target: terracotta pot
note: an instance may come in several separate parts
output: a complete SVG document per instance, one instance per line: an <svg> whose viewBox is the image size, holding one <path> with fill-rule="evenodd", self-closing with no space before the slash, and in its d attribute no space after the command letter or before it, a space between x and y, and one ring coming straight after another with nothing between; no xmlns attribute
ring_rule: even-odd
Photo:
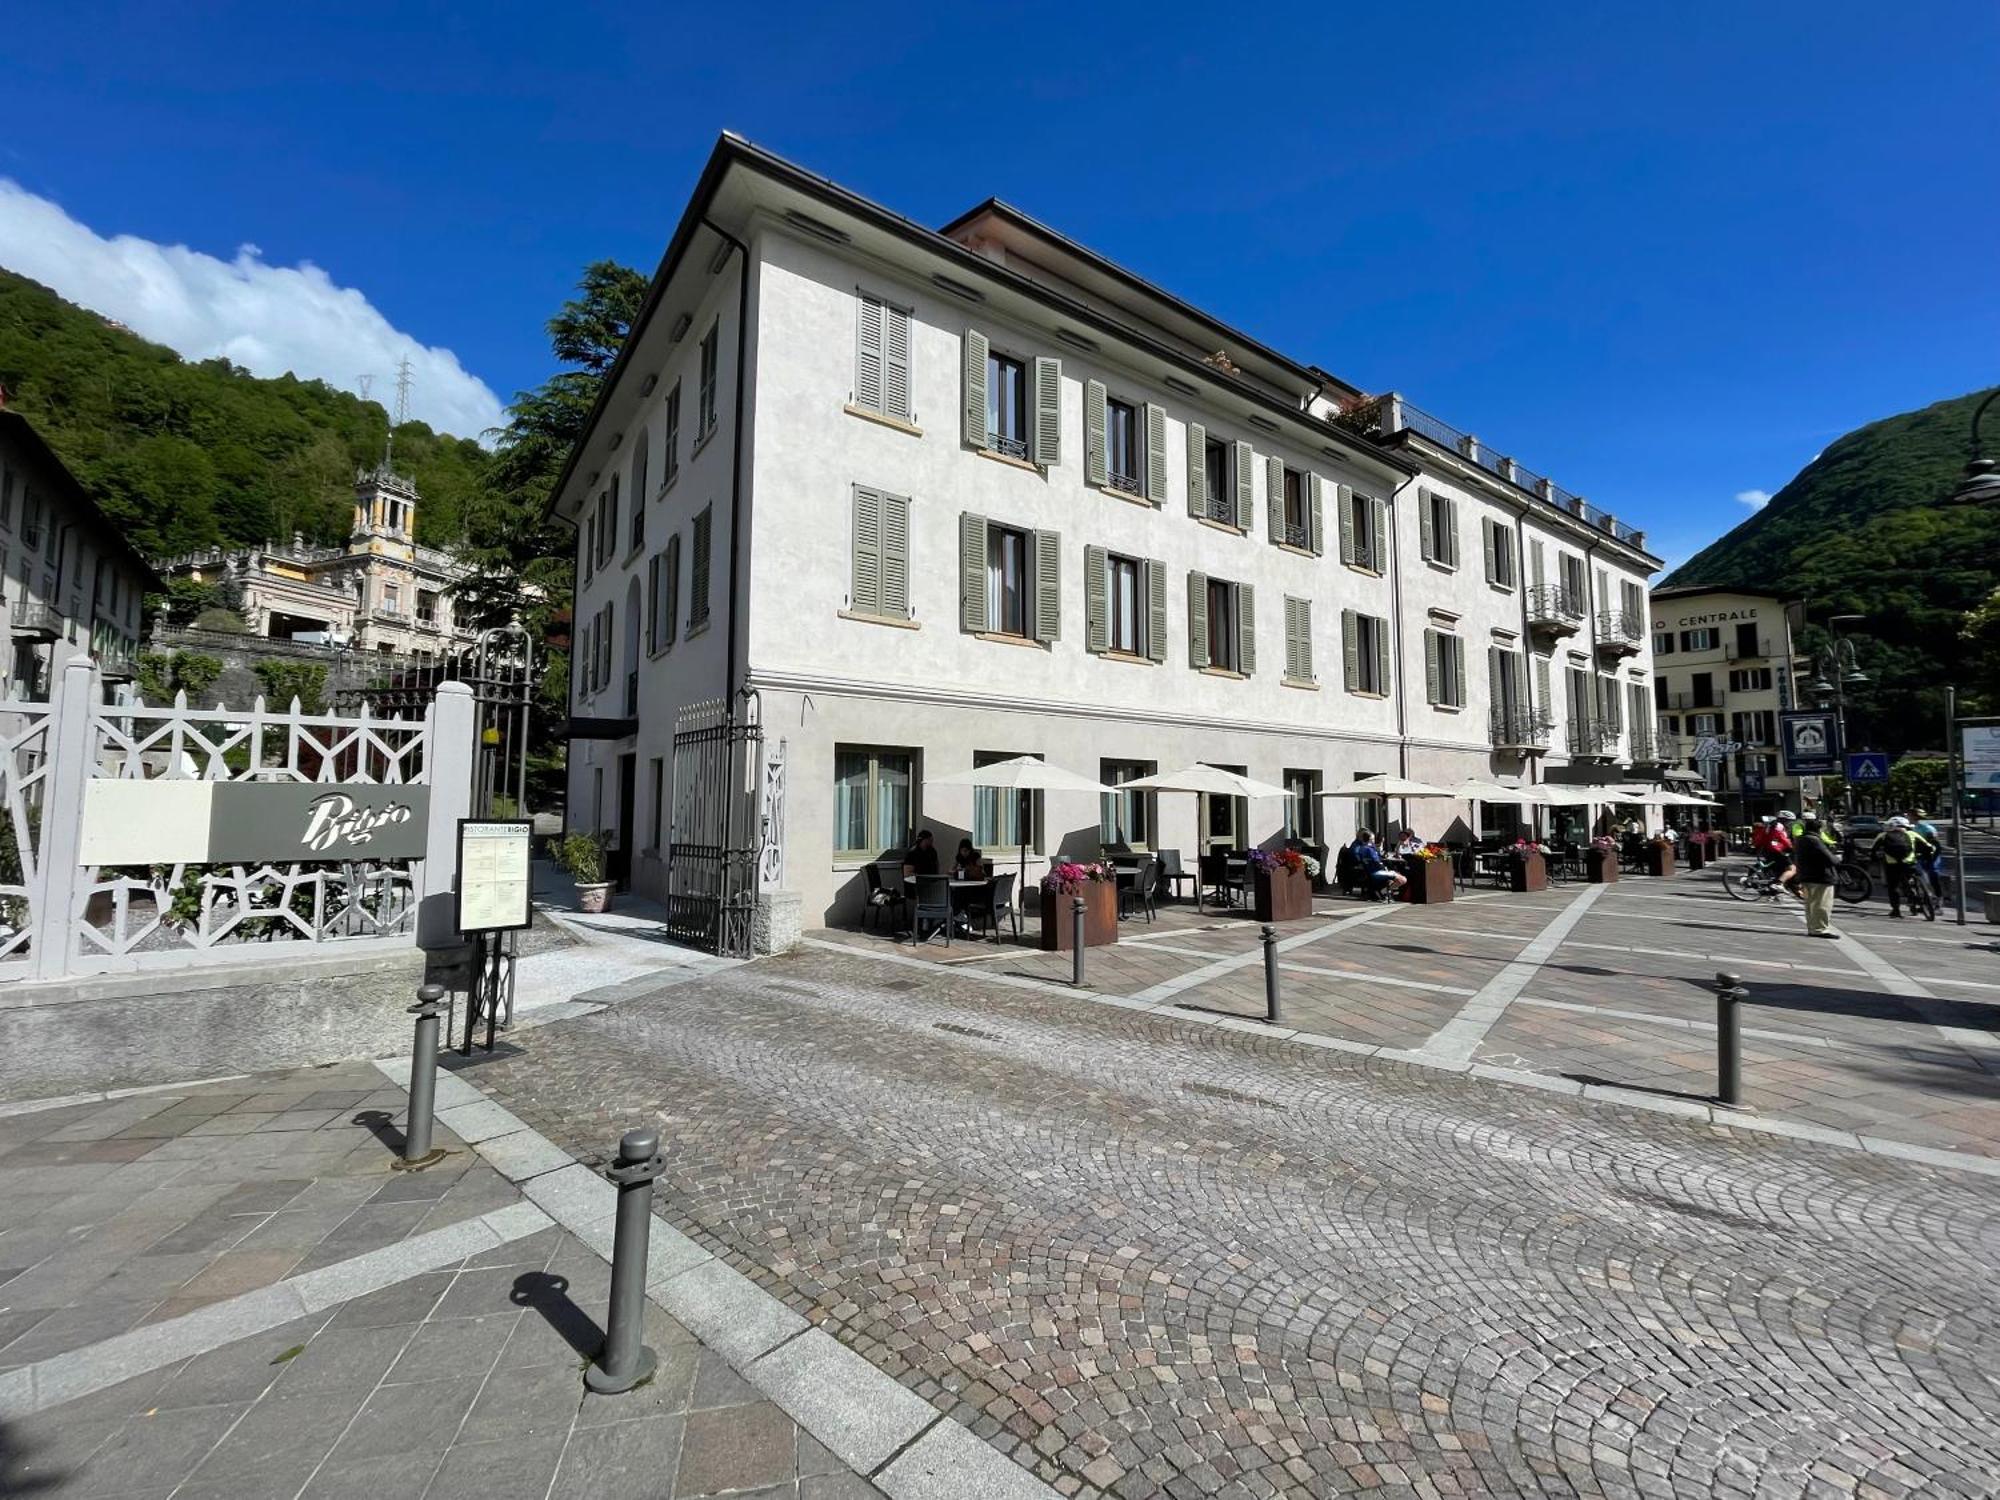
<svg viewBox="0 0 2000 1500"><path fill-rule="evenodd" d="M611 883L580 884L576 887L578 911L587 914L598 914L606 911L610 901Z"/></svg>
<svg viewBox="0 0 2000 1500"><path fill-rule="evenodd" d="M1312 881L1301 871L1270 871L1259 869L1254 872L1254 917L1261 923L1295 920L1311 915Z"/></svg>
<svg viewBox="0 0 2000 1500"><path fill-rule="evenodd" d="M1648 842L1645 855L1645 871L1650 877L1669 877L1675 873L1675 852L1673 846L1660 841Z"/></svg>
<svg viewBox="0 0 2000 1500"><path fill-rule="evenodd" d="M1402 893L1403 900L1417 904L1433 904L1452 901L1454 893L1454 874L1451 860L1448 856L1430 860L1412 860L1409 865L1410 877Z"/></svg>
<svg viewBox="0 0 2000 1500"><path fill-rule="evenodd" d="M1547 889L1546 861L1538 849L1515 849L1509 862L1511 890L1518 893L1530 893Z"/></svg>
<svg viewBox="0 0 2000 1500"><path fill-rule="evenodd" d="M1617 851L1592 848L1586 854L1587 883L1615 883L1619 877L1619 856Z"/></svg>
<svg viewBox="0 0 2000 1500"><path fill-rule="evenodd" d="M1084 939L1086 947L1113 944L1118 941L1117 890L1115 882L1086 882L1077 892L1063 894L1041 893L1041 919L1039 923L1039 947L1045 951L1068 951L1072 949L1073 910L1072 903L1075 896L1081 896L1085 903L1085 926Z"/></svg>

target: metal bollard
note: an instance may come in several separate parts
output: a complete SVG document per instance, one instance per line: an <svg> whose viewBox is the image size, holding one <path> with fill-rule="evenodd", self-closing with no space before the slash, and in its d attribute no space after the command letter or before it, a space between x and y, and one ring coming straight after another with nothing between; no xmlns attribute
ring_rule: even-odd
<svg viewBox="0 0 2000 1500"><path fill-rule="evenodd" d="M1741 1107L1741 1058L1739 1004L1749 996L1736 975L1718 971L1716 976L1717 990L1718 1073L1718 1101L1732 1107Z"/></svg>
<svg viewBox="0 0 2000 1500"><path fill-rule="evenodd" d="M584 1373L587 1387L598 1394L618 1394L629 1390L652 1375L658 1362L655 1353L643 1341L653 1182L663 1169L658 1128L644 1127L626 1132L620 1139L618 1160L606 1175L618 1188L607 1333L603 1350Z"/></svg>
<svg viewBox="0 0 2000 1500"><path fill-rule="evenodd" d="M1267 924L1261 927L1261 939L1263 950L1265 990L1267 1014L1265 1019L1272 1024L1278 1024L1280 1017L1280 1004L1277 944L1277 936L1274 926Z"/></svg>
<svg viewBox="0 0 2000 1500"><path fill-rule="evenodd" d="M409 1105L403 1157L393 1164L397 1170L421 1170L444 1158L449 1153L432 1145L436 1063L445 989L441 984L426 983L418 989L418 1003L407 1009L416 1019L408 1096Z"/></svg>
<svg viewBox="0 0 2000 1500"><path fill-rule="evenodd" d="M1084 984L1085 970L1086 928L1086 902L1081 896L1073 897L1072 914L1072 984L1080 988Z"/></svg>

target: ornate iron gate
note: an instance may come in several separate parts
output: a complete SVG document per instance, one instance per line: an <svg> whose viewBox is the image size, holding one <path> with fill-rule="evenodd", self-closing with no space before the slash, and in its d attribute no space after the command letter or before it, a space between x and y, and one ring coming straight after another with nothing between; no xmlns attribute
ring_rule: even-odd
<svg viewBox="0 0 2000 1500"><path fill-rule="evenodd" d="M667 927L672 936L723 956L746 957L751 953L761 847L758 778L762 771L762 728L755 711L755 694L747 694L740 719L722 699L690 705L677 718L673 744L672 814L667 866Z"/></svg>

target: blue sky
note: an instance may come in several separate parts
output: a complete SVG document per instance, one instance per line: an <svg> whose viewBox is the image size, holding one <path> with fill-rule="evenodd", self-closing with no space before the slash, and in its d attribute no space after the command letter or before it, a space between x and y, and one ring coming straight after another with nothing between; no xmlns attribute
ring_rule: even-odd
<svg viewBox="0 0 2000 1500"><path fill-rule="evenodd" d="M588 260L608 254L651 270L719 129L727 127L928 223L995 193L1261 338L1372 390L1390 388L1640 525L1676 560L1743 518L1742 492L1772 491L1848 427L2000 380L1999 175L2000 9L1990 3L1518 6L769 7L409 4L20 7L8 17L6 137L0 141L0 264L43 258L35 273L81 301L127 299L180 338L274 360L388 372L399 340L424 350L417 410L469 415L547 374L543 323Z"/></svg>

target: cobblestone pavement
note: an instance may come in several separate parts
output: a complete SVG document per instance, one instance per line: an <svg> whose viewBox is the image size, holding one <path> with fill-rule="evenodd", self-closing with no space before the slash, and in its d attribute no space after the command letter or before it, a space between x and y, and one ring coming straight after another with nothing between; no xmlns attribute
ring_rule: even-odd
<svg viewBox="0 0 2000 1500"><path fill-rule="evenodd" d="M987 966L919 968L811 949L533 1033L519 1055L479 1067L480 1085L581 1156L654 1117L670 1143L660 1210L708 1247L1069 1494L1120 1496L1395 1494L1887 1496L2000 1494L1999 1184L1993 1178L1598 1103L1077 998L980 977ZM1418 925L1527 940L1577 896L1392 913L1287 953L1300 964L1351 958L1364 943L1406 942L1407 974L1434 961Z"/></svg>
<svg viewBox="0 0 2000 1500"><path fill-rule="evenodd" d="M588 1495L593 1500L681 1500L724 1493L773 1500L864 1500L877 1494L657 1307L649 1307L648 1340L661 1356L661 1372L643 1390L613 1399L585 1396L581 1372L608 1302L609 1265L560 1229L543 1229L477 1254L425 1260L425 1238L524 1201L517 1189L440 1125L435 1140L453 1154L421 1174L394 1174L407 1100L371 1063L352 1063L0 1114L0 1495L113 1500L317 1500ZM136 1343L204 1318L242 1325L235 1311L308 1272L342 1275L361 1257L387 1250L402 1258L367 1291L288 1324L269 1317L193 1343L200 1352L161 1361ZM21 1380L31 1367L87 1393L20 1415Z"/></svg>

